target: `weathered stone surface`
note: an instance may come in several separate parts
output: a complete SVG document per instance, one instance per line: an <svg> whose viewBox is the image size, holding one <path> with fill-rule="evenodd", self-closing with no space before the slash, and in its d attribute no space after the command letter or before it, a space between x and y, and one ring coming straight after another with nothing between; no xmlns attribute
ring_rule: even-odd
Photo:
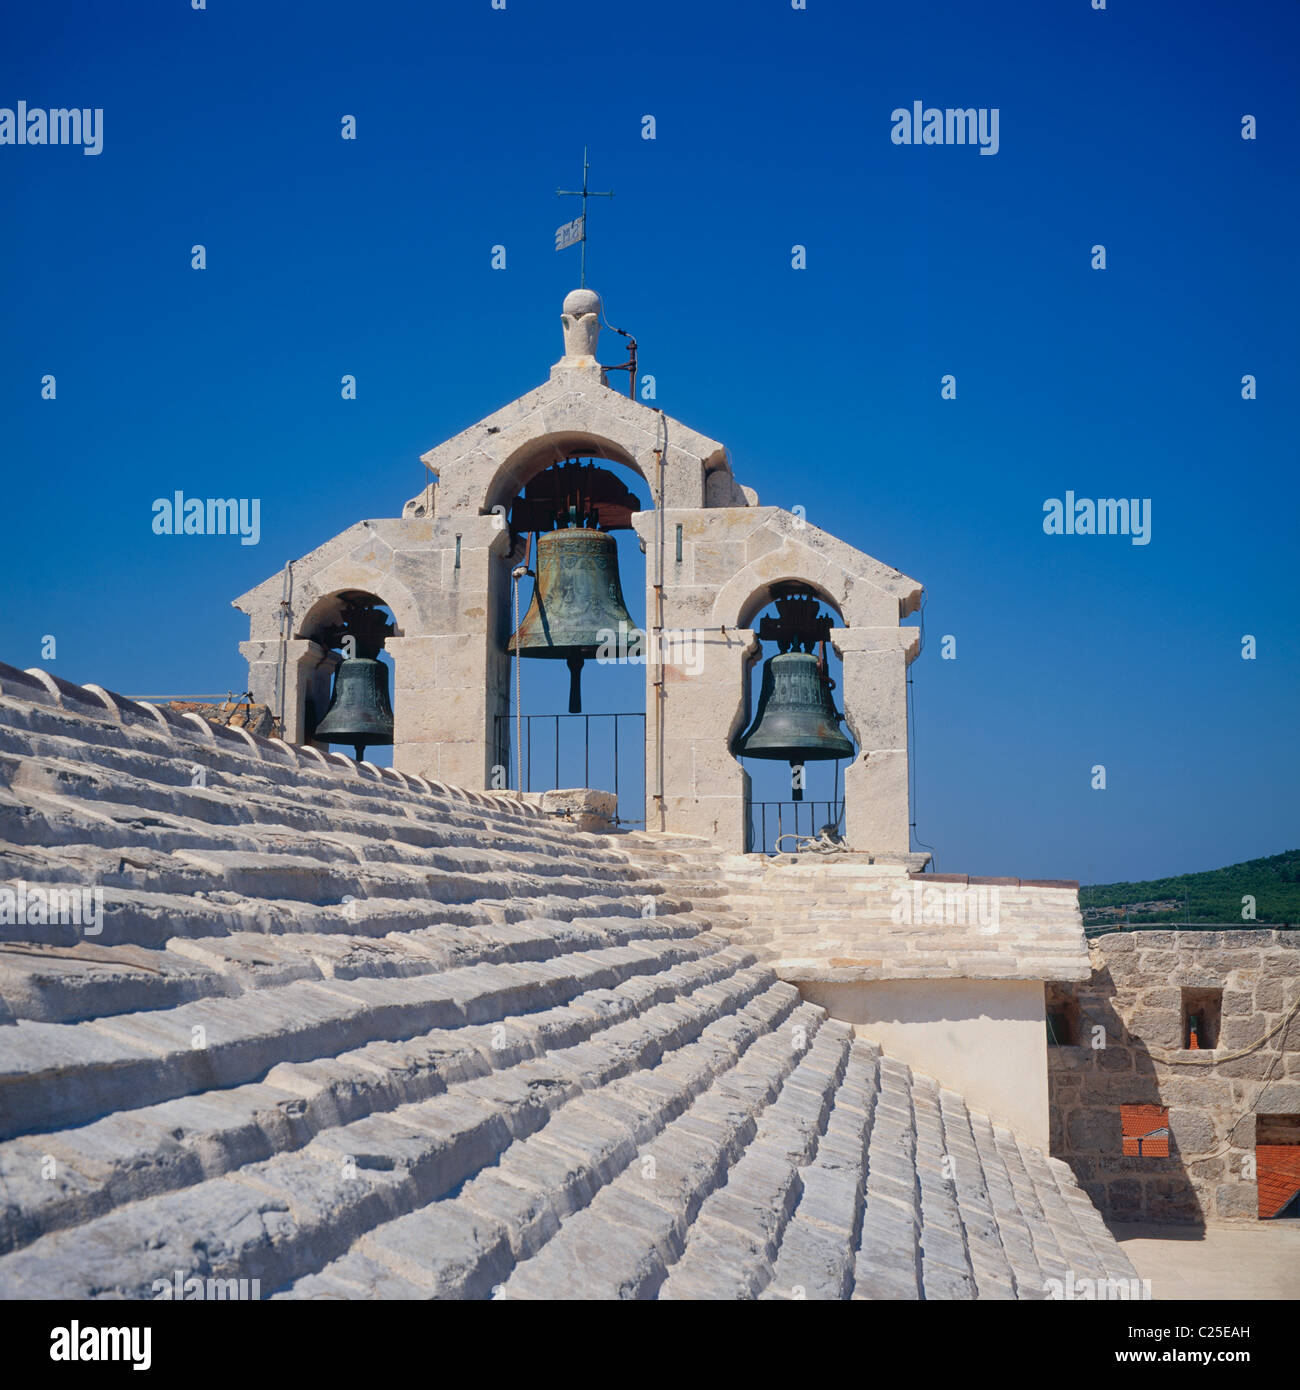
<svg viewBox="0 0 1300 1390"><path fill-rule="evenodd" d="M1169 1126L1172 1137L1181 1155L1185 1157L1208 1151L1215 1146L1217 1136L1215 1126L1209 1116L1202 1109L1171 1109L1169 1113Z"/></svg>
<svg viewBox="0 0 1300 1390"><path fill-rule="evenodd" d="M580 831L605 831L613 826L618 803L617 796L612 792L586 788L552 790L540 794L539 803L544 814L563 819Z"/></svg>
<svg viewBox="0 0 1300 1390"><path fill-rule="evenodd" d="M49 932L8 923L0 1027L0 1297L145 1297L175 1273L260 1281L261 1296L344 1298L691 1298L1041 1297L1043 1271L1069 1258L1099 1276L1124 1258L1088 1224L1097 1214L1042 1156L862 1040L759 963L718 884L698 872L698 850L672 837L588 835L515 798L461 791L102 700L16 679L0 667L0 855L14 880L104 886L104 931L92 940L68 922ZM907 865L827 865L848 906Z"/></svg>
<svg viewBox="0 0 1300 1390"><path fill-rule="evenodd" d="M1214 1214L1221 1219L1252 1219L1258 1217L1258 1194L1255 1181L1239 1181L1233 1183L1221 1184L1214 1187Z"/></svg>
<svg viewBox="0 0 1300 1390"><path fill-rule="evenodd" d="M1225 930L1214 932L1127 932L1098 937L1091 944L1094 977L1076 993L1081 1013L1090 1021L1123 1020L1125 1046L1109 1045L1091 1068L1074 1065L1066 1049L1048 1049L1053 1151L1064 1156L1106 1213L1129 1220L1177 1221L1257 1219L1253 1183L1223 1181L1253 1149L1255 1115L1300 1112L1300 1026L1276 1029L1300 994L1300 968L1296 964L1297 931ZM1172 1136L1171 1156L1123 1156L1120 1151L1118 1110L1124 1104L1167 1105ZM1183 1049L1183 988L1222 989L1220 1030L1214 1050Z"/></svg>
<svg viewBox="0 0 1300 1390"><path fill-rule="evenodd" d="M1095 1109L1075 1109L1070 1112L1067 1125L1067 1133L1072 1149L1088 1150L1114 1146L1119 1130L1118 1118L1111 1110Z"/></svg>
<svg viewBox="0 0 1300 1390"><path fill-rule="evenodd" d="M1175 1009L1136 1008L1129 1014L1127 1022L1129 1037L1137 1037L1150 1044L1171 1049L1180 1046L1181 1030L1181 1016Z"/></svg>

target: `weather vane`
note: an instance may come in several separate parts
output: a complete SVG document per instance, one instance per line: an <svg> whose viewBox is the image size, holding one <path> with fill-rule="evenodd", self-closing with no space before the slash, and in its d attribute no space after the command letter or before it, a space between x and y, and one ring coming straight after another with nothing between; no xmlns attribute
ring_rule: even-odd
<svg viewBox="0 0 1300 1390"><path fill-rule="evenodd" d="M590 197L614 197L613 191L597 192L588 189L588 149L584 146L583 183L581 190L569 190L557 189L557 196L578 196L582 198L582 212L578 218L557 228L555 236L556 251L564 249L576 242L581 244L580 288L585 288L586 227L586 200Z"/></svg>

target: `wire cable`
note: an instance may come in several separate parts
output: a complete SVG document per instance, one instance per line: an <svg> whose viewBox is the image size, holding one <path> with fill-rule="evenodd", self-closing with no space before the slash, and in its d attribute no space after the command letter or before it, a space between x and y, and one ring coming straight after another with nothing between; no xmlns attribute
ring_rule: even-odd
<svg viewBox="0 0 1300 1390"><path fill-rule="evenodd" d="M907 734L908 741L909 803L912 815L909 819L909 828L916 844L930 853L930 871L937 871L937 857L933 846L921 840L916 833L916 781L914 685L909 664L906 676L906 692L908 719ZM924 590L919 611L920 621L920 641L917 653L917 660L925 648L925 610L928 600Z"/></svg>

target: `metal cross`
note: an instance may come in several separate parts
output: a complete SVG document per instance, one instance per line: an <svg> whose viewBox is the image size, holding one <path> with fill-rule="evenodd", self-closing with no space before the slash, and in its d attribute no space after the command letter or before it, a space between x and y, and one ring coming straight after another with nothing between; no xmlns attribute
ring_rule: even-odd
<svg viewBox="0 0 1300 1390"><path fill-rule="evenodd" d="M586 223L586 200L590 197L614 197L613 191L602 192L590 191L587 186L589 165L587 147L584 147L583 184L581 190L569 190L557 189L557 196L578 196L583 199L582 208L581 264L580 275L580 287L585 289Z"/></svg>

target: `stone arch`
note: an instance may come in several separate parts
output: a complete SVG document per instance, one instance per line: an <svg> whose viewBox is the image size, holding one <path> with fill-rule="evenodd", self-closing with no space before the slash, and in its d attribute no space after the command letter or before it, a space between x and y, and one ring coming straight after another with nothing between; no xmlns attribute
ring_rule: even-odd
<svg viewBox="0 0 1300 1390"><path fill-rule="evenodd" d="M514 496L537 471L582 451L630 467L655 491L659 482L656 450L665 446L662 506L699 509L705 505L706 473L730 471L724 447L655 409L629 399L578 372L563 371L542 386L421 456L437 482L432 495L435 516L481 515ZM406 503L406 515L426 515L429 501L426 489Z"/></svg>
<svg viewBox="0 0 1300 1390"><path fill-rule="evenodd" d="M396 626L395 637L424 630L424 616L413 594L391 571L349 560L342 560L295 586L292 604L295 615L292 637L307 638L337 615L341 608L341 594L359 591L391 612Z"/></svg>
<svg viewBox="0 0 1300 1390"><path fill-rule="evenodd" d="M808 590L835 615L841 627L849 625L840 609L840 604L824 586L795 573L790 573L780 578L763 581L754 588L739 606L733 623L726 625L747 630L761 611L772 603L777 596L777 590L789 585L797 585ZM731 587L729 583L719 595L719 603Z"/></svg>
<svg viewBox="0 0 1300 1390"><path fill-rule="evenodd" d="M297 659L298 677L294 684L297 706L293 716L303 732L304 740L325 748L314 740L314 728L329 706L334 677L342 658L322 641L322 630L341 619L344 607L344 595L355 595L375 607L386 609L392 614L396 630L392 636L401 637L403 625L397 609L376 587L343 584L317 596L308 606L293 630L296 645L303 649ZM386 639L384 652L392 668L393 682L389 692L391 701L395 689L398 663L396 653L386 645L390 639ZM381 581L387 587L390 582L386 575Z"/></svg>
<svg viewBox="0 0 1300 1390"><path fill-rule="evenodd" d="M372 591L345 587L322 595L313 602L298 624L293 636L314 640L316 634L323 628L337 622L341 616L344 607L343 594L359 594L372 605L385 608L392 612L392 607L383 596ZM399 630L393 635L401 635L400 623Z"/></svg>
<svg viewBox="0 0 1300 1390"><path fill-rule="evenodd" d="M481 509L482 513L490 513L495 505L508 506L524 487L547 468L577 457L586 457L619 464L633 471L646 485L649 492L649 510L654 507L654 484L634 454L616 440L587 431L572 430L551 432L531 439L500 461L488 482Z"/></svg>
<svg viewBox="0 0 1300 1390"><path fill-rule="evenodd" d="M808 587L835 610L845 628L893 627L919 603L920 586L807 524L800 526L795 517L778 509L764 509L766 519L746 538L750 557L717 591L712 607L712 620L721 626L745 626L768 599L758 597L781 583L795 582Z"/></svg>
<svg viewBox="0 0 1300 1390"><path fill-rule="evenodd" d="M754 687L756 669L778 649L758 639L758 615L780 596L780 591L796 588L815 598L833 620L828 644L840 662L840 675L831 698L843 714L842 727L854 746L853 753L842 761L836 793L807 794L807 826L800 829L799 834L816 834L812 816L821 799L839 805L838 820L842 830L848 813L849 791L846 772L864 755L863 743L849 719L842 686L844 673L842 653L835 637L847 631L848 625L839 602L823 582L816 582L793 570L761 580L740 599L738 589L728 596L729 612L734 611L737 631L750 637L741 658L739 688L727 743L728 751L739 767L744 767L735 743L757 716L758 702ZM746 768L743 786L743 833L746 850L764 851L751 803L753 773Z"/></svg>

